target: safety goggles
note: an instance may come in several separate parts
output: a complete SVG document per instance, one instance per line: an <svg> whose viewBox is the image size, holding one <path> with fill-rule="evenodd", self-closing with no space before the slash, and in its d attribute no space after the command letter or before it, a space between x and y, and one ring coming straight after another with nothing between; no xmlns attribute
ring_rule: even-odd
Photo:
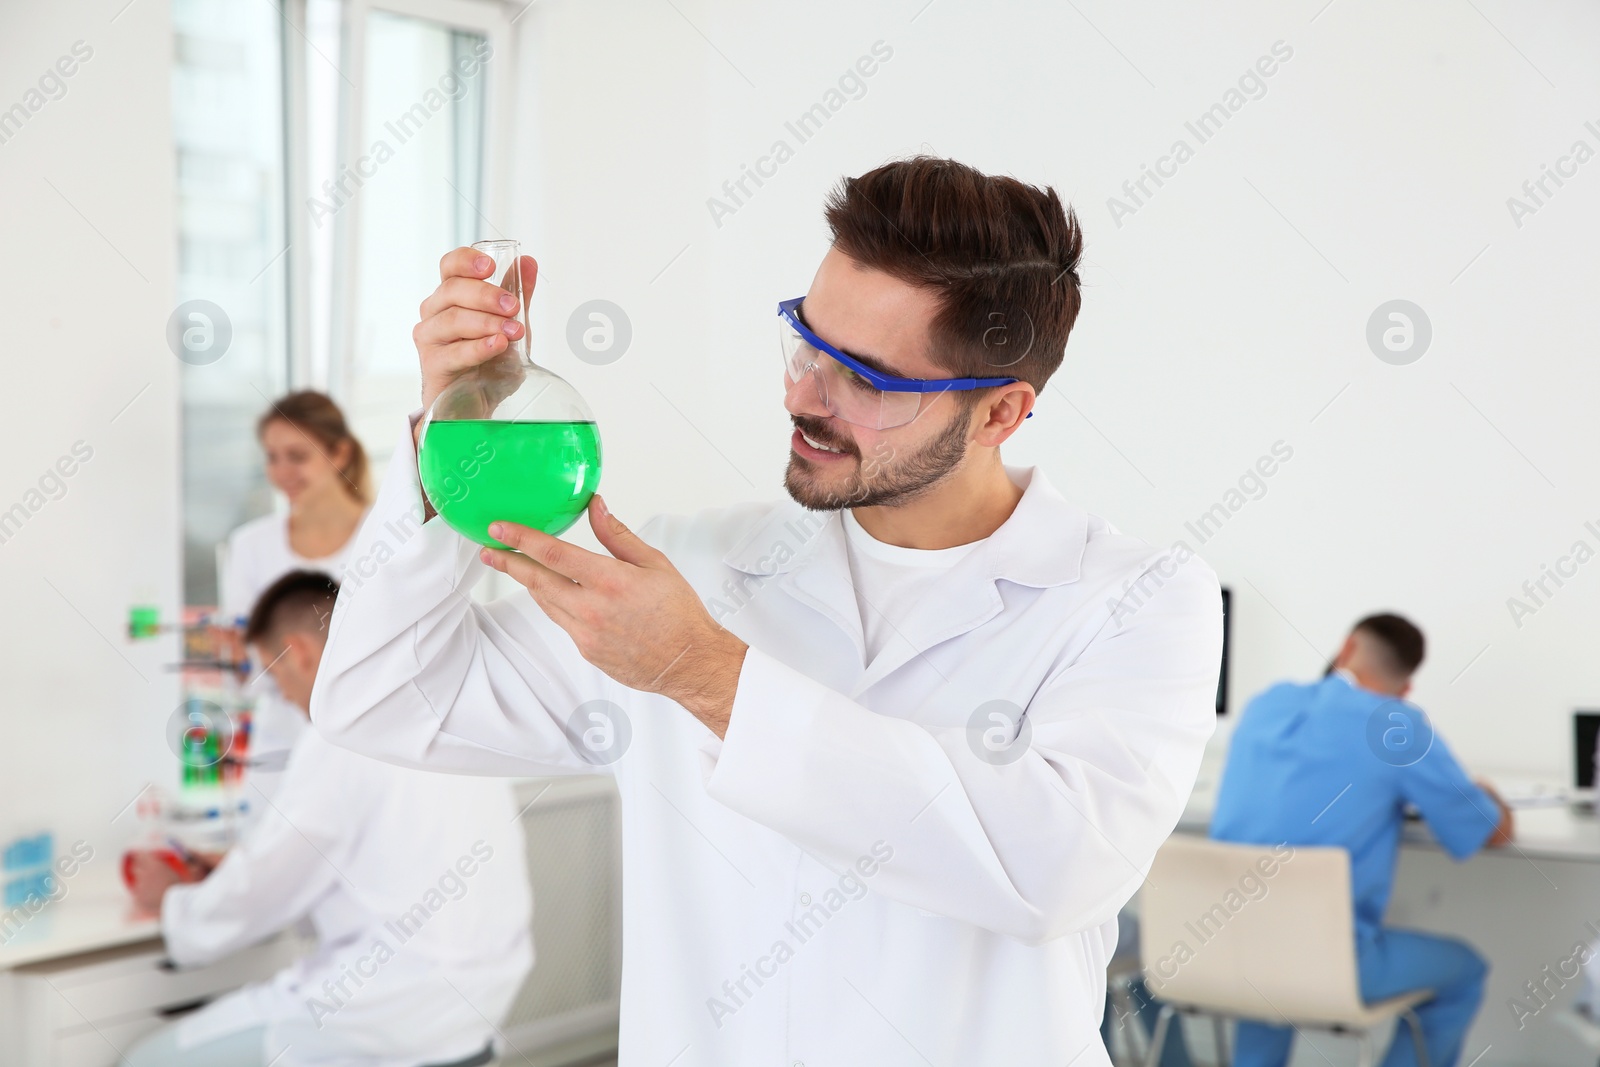
<svg viewBox="0 0 1600 1067"><path fill-rule="evenodd" d="M880 372L822 340L800 319L799 309L804 297L779 302L780 336L787 385L799 382L809 371L814 371L819 398L832 415L848 423L871 429L888 429L910 424L939 392L964 391L1013 384L1020 380L1011 377L934 379L902 378Z"/></svg>

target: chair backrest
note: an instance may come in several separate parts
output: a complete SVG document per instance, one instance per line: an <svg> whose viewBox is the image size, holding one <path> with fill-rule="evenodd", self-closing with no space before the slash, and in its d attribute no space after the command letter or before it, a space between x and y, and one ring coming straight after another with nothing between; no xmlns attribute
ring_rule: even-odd
<svg viewBox="0 0 1600 1067"><path fill-rule="evenodd" d="M1141 953L1146 980L1152 995L1175 1004L1266 1021L1338 1022L1359 1018L1362 1011L1356 965L1349 855L1343 848L1236 845L1176 834L1159 850L1140 895Z"/></svg>

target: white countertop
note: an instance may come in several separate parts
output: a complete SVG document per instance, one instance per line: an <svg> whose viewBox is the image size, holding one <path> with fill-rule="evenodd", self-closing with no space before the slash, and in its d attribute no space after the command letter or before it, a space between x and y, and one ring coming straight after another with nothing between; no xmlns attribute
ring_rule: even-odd
<svg viewBox="0 0 1600 1067"><path fill-rule="evenodd" d="M136 914L131 898L116 872L84 870L66 882L66 895L23 921L23 925L0 944L0 971L32 963L159 938L159 921L155 916Z"/></svg>
<svg viewBox="0 0 1600 1067"><path fill-rule="evenodd" d="M1513 818L1514 841L1505 848L1485 852L1486 856L1498 853L1520 858L1533 858L1600 863L1600 820L1591 808L1562 803L1547 806L1515 807ZM1204 834L1207 829L1223 767L1223 758L1208 751L1189 801L1177 827L1179 833ZM1423 822L1408 819L1402 838L1403 846L1435 849L1439 847ZM1490 783L1518 783L1520 793L1536 776L1520 772L1479 772L1472 776ZM1552 781L1553 788L1560 784Z"/></svg>

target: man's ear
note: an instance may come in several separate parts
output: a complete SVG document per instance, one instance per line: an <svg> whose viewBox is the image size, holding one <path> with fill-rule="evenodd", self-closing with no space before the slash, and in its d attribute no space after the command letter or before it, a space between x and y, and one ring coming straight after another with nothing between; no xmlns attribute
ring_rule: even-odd
<svg viewBox="0 0 1600 1067"><path fill-rule="evenodd" d="M1356 638L1352 632L1345 640L1334 660L1334 668L1343 668L1347 666L1354 654L1356 647Z"/></svg>
<svg viewBox="0 0 1600 1067"><path fill-rule="evenodd" d="M292 631L283 635L282 640L284 647L283 655L292 660L297 671L303 674L308 673L313 669L315 662L315 651L313 639L303 632Z"/></svg>
<svg viewBox="0 0 1600 1067"><path fill-rule="evenodd" d="M280 643L275 640L268 638L257 641L249 646L249 654L254 665L266 672L284 650L280 647L271 647Z"/></svg>
<svg viewBox="0 0 1600 1067"><path fill-rule="evenodd" d="M998 388L995 396L986 399L977 405L981 421L977 428L976 443L988 447L998 447L1019 429L1034 405L1036 396L1031 386L1023 383Z"/></svg>

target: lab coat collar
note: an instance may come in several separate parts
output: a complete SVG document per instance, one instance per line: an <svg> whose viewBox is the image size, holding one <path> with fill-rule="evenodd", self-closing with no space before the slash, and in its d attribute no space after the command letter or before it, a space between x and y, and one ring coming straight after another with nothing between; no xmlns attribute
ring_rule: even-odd
<svg viewBox="0 0 1600 1067"><path fill-rule="evenodd" d="M854 690L859 693L905 662L941 642L968 632L997 615L1004 605L996 584L1000 579L1041 589L1077 580L1088 536L1088 515L1061 497L1039 467L1003 466L1010 480L1025 490L1010 517L973 552L959 561L910 618L894 622L906 642L892 644L879 654ZM750 575L778 579L777 586L829 618L852 638L863 661L866 655L860 615L851 577L842 517L838 512L812 512L785 497L724 555L722 562Z"/></svg>
<svg viewBox="0 0 1600 1067"><path fill-rule="evenodd" d="M1065 500L1049 482L1041 468L1004 465L1007 476L1025 490L1011 516L988 538L982 554L987 558L991 577L1042 588L1077 580L1087 539L1088 515ZM768 577L791 571L807 561L834 555L844 562L844 533L840 512L812 512L787 497L773 506L724 556L721 562L752 575ZM830 545L839 549L835 554L826 550Z"/></svg>

